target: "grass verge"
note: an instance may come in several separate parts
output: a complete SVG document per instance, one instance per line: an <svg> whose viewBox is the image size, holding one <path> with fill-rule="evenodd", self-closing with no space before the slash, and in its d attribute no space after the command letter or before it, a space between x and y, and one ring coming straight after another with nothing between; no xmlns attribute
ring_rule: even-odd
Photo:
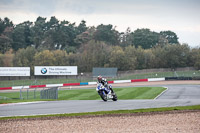
<svg viewBox="0 0 200 133"><path fill-rule="evenodd" d="M114 90L116 93L118 97L118 99L124 100L131 99L153 99L167 88L159 87L126 87L124 88L114 88ZM73 89L71 90L59 90L58 95L58 100L99 100L101 99L99 95L97 93L95 89L79 89L73 90ZM20 93L21 92L14 92L4 93L0 93L0 97L5 97L10 99L4 100L5 99L0 99L0 104L5 103L6 103L27 102L43 100L44 99L40 99L40 92L38 91L34 93L33 91L29 91L28 95L29 99L27 101L27 94L25 90L22 94L22 96L26 99L19 99ZM32 98L34 98L34 94L35 94L35 99Z"/></svg>
<svg viewBox="0 0 200 133"><path fill-rule="evenodd" d="M177 110L200 110L200 105L195 105L193 106L185 106L171 107L155 108L144 109L128 110L124 110L108 111L102 111L94 112L78 113L62 114L45 115L28 116L23 116L7 117L1 117L0 120L17 119L29 119L38 118L42 118L55 117L53 118L60 117L72 117L89 116L98 116L105 115L122 114L128 114L139 113L156 112L172 111Z"/></svg>

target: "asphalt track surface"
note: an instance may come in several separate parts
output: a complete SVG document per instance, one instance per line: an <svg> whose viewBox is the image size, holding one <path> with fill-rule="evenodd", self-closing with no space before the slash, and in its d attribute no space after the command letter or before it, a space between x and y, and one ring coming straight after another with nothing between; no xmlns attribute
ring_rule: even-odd
<svg viewBox="0 0 200 133"><path fill-rule="evenodd" d="M147 108L171 107L177 106L181 106L200 105L200 85L152 85L155 86L160 86L167 87L168 89L155 99L151 100L120 100L120 98L117 102L111 101L109 101L105 102L101 100L81 100L59 101L45 101L29 103L6 104L0 105L0 117L17 116L41 115L52 114L74 113L87 112L105 111L116 110L142 109Z"/></svg>

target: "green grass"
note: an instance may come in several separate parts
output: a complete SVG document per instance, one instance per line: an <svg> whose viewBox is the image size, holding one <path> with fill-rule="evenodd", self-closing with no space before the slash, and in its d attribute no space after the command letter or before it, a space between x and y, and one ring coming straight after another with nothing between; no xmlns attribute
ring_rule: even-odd
<svg viewBox="0 0 200 133"><path fill-rule="evenodd" d="M1 117L0 120L17 119L24 119L39 118L58 117L69 117L86 116L97 116L106 115L123 114L129 114L138 113L155 112L162 112L166 111L183 110L200 110L200 105L195 105L193 106L187 106L171 107L155 108L144 109L128 110L123 110L107 111L90 112L82 113L78 113L62 114L46 115L27 116L23 116L7 117Z"/></svg>
<svg viewBox="0 0 200 133"><path fill-rule="evenodd" d="M124 100L127 99L152 99L154 98L166 89L167 88L159 87L127 87L125 88L114 88L114 90L116 93L118 97L118 99ZM101 99L99 95L97 93L95 89L79 89L73 90L73 89L71 90L59 90L58 95L58 100L99 100ZM27 100L26 90L23 93L24 100L20 100L19 98L20 96L20 92L14 92L4 93L0 93L0 96L8 98L7 100L2 99L0 100L0 104L2 103L6 103L23 102ZM40 100L40 92L38 91L36 91L36 99L32 99L34 98L33 94L35 93L30 91L29 92L29 98L31 98L27 101L36 101Z"/></svg>
<svg viewBox="0 0 200 133"><path fill-rule="evenodd" d="M35 85L53 84L71 83L87 82L94 81L92 78L87 78L89 79L84 78L80 79L75 79L75 78L73 79L40 79L34 80L36 79L26 80L12 80L0 81L0 87L5 87L18 86ZM177 71L176 73L172 72L159 72L151 73L135 74L127 76L126 76L115 78L108 79L108 81L116 80L135 79L155 78L166 77L172 77L177 76L182 77L180 76L189 77L194 77L199 76L200 78L200 71Z"/></svg>

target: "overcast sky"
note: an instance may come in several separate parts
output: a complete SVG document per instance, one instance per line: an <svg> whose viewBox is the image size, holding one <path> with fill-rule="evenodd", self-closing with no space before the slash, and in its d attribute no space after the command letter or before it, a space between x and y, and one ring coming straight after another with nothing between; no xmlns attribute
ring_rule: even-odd
<svg viewBox="0 0 200 133"><path fill-rule="evenodd" d="M38 16L47 17L47 20L49 20L51 16L55 16L59 20L67 20L73 23L79 24L82 19L86 21L87 26L96 26L100 24L111 24L116 27L117 31L124 32L129 26L132 32L138 28L148 28L152 31L161 32L159 31L170 30L176 33L179 38L179 43L188 43L192 47L200 46L200 0L0 0L0 18L8 17L15 24L17 24L28 20L34 22Z"/></svg>

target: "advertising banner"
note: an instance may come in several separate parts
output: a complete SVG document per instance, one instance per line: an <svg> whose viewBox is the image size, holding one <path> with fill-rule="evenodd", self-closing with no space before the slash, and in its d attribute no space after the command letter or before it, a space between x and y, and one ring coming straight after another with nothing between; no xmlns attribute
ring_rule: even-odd
<svg viewBox="0 0 200 133"><path fill-rule="evenodd" d="M0 76L30 76L30 67L0 67Z"/></svg>
<svg viewBox="0 0 200 133"><path fill-rule="evenodd" d="M34 69L34 75L78 75L77 70L77 66L35 66Z"/></svg>

